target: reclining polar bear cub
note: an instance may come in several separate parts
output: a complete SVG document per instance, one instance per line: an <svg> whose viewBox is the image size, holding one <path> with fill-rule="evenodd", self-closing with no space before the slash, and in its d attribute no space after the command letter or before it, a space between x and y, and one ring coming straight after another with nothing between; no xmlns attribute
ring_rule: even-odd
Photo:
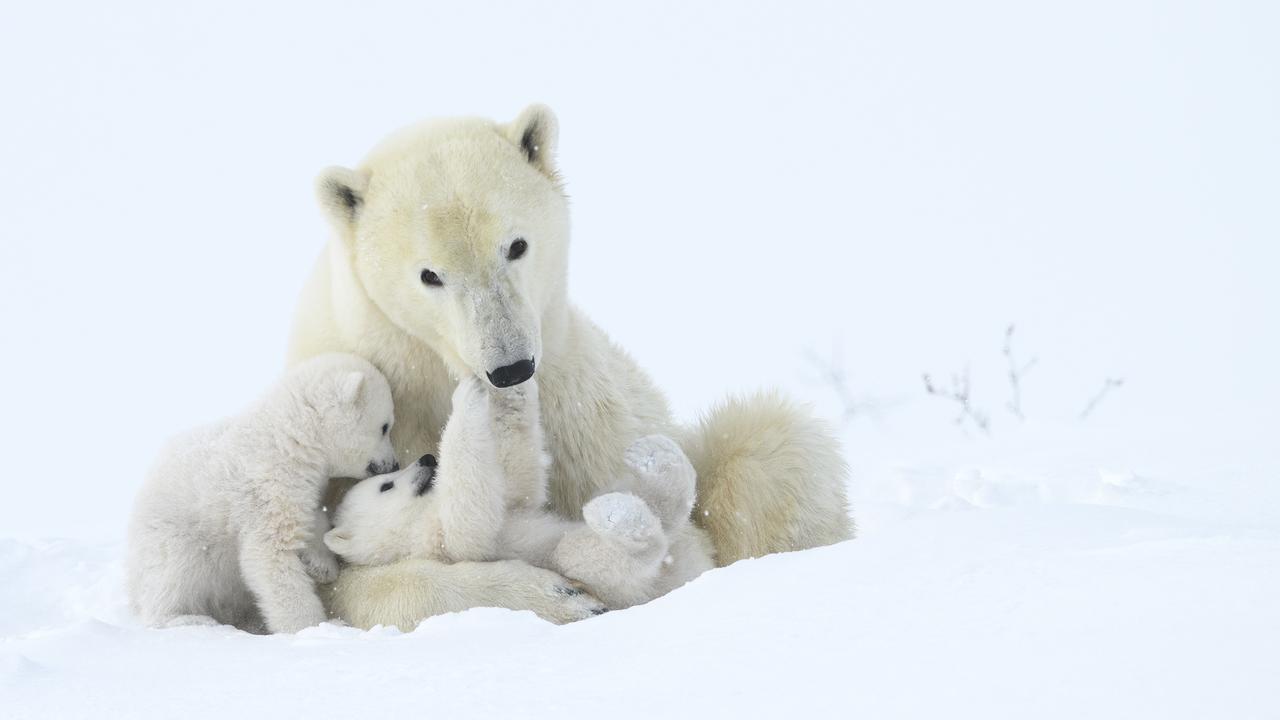
<svg viewBox="0 0 1280 720"><path fill-rule="evenodd" d="M628 475L610 484L618 490L597 496L583 506L581 522L560 518L545 510L547 461L542 449L536 383L531 382L514 389L490 392L475 379L463 379L453 396L453 411L441 437L439 467L434 456L425 455L409 468L363 480L349 491L335 513L334 528L323 537L328 548L355 565L379 565L414 556L448 562L517 559L554 571L580 583L610 608L622 608L648 601L679 586L713 566L711 545L704 532L690 523L696 480L693 468L676 443L661 435L636 440L625 453Z"/></svg>
<svg viewBox="0 0 1280 720"><path fill-rule="evenodd" d="M127 581L131 606L146 624L154 626L227 623L252 631L295 632L328 619L314 583L334 581L339 564L320 539L330 525L320 509L321 494L332 476L362 477L398 469L389 433L394 422L392 395L386 378L368 362L351 354L323 354L296 366L251 409L237 417L184 434L167 445L137 496L129 530Z"/></svg>

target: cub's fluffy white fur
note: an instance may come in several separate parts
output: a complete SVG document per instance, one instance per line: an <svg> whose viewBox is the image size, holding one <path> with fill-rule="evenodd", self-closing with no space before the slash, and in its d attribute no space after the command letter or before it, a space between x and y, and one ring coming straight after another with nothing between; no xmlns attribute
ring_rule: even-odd
<svg viewBox="0 0 1280 720"><path fill-rule="evenodd" d="M229 420L182 435L168 444L138 495L131 521L127 564L128 590L132 606L145 623L156 626L199 623L228 623L252 631L293 632L324 621L327 616L314 584L335 580L339 564L320 539L329 526L319 501L331 476L361 477L397 468L389 431L394 422L391 389L382 374L360 357L335 353L321 355L295 366L249 410Z"/></svg>
<svg viewBox="0 0 1280 720"><path fill-rule="evenodd" d="M508 390L489 390L473 377L462 381L453 395L453 413L443 433L439 468L434 457L426 454L411 467L358 482L346 495L335 515L335 526L323 539L332 550L356 565L379 565L408 557L447 562L519 559L557 572L580 583L612 609L642 603L681 585L713 565L709 541L689 520L696 475L681 449L670 439L654 435L635 441L625 456L626 473L613 484L623 490L603 494L586 503L579 521L562 519L543 509L545 477L536 384L532 381Z"/></svg>

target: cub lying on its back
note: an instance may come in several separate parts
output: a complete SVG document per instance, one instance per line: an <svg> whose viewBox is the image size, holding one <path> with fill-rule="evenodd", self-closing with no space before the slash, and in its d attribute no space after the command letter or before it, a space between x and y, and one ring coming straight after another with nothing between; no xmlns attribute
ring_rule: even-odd
<svg viewBox="0 0 1280 720"><path fill-rule="evenodd" d="M167 446L137 497L130 526L127 571L130 604L146 623L153 626L224 623L255 631L293 632L327 620L314 581L331 582L338 572L337 560L320 541L329 524L318 504L330 477L361 477L398 469L388 432L394 420L391 391L386 380L370 363L354 355L323 354L296 366L252 408L238 417L179 436Z"/></svg>
<svg viewBox="0 0 1280 720"><path fill-rule="evenodd" d="M453 395L453 411L443 432L438 468L435 456L425 455L412 467L364 480L347 492L323 541L350 564L377 565L411 557L447 561L522 560L579 582L610 608L622 608L648 601L679 586L713 566L711 543L689 520L695 489L695 472L679 447L670 439L656 435L637 440L626 453L627 477L614 479L613 485L626 491L602 494L584 505L583 520L569 521L546 511L546 465L542 449L536 382L531 381L512 389L488 390L475 378L465 378ZM336 593L334 610L345 617L341 596Z"/></svg>

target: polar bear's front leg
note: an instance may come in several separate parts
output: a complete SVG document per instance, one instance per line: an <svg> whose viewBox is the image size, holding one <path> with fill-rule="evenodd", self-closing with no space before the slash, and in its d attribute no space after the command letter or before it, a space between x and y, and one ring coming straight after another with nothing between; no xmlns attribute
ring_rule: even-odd
<svg viewBox="0 0 1280 720"><path fill-rule="evenodd" d="M655 597L655 588L668 553L669 542L659 519L639 497L626 493L608 493L591 500L583 507L584 525L566 534L556 547L553 557L554 569L566 576L582 583L611 608L620 609L645 602Z"/></svg>
<svg viewBox="0 0 1280 720"><path fill-rule="evenodd" d="M423 558L410 558L386 565L370 566L349 565L344 568L337 582L328 589L327 597L334 615L366 630L376 625L395 626L406 632L412 631L424 618L445 613L460 612L473 607L495 607L532 611L543 619L560 624L586 619L605 612L606 606L557 573L516 560L488 562L462 562L450 564Z"/></svg>
<svg viewBox="0 0 1280 720"><path fill-rule="evenodd" d="M297 551L278 534L264 528L246 532L241 538L240 549L241 571L246 584L257 600L259 610L269 631L273 633L292 633L325 622L327 616L314 585Z"/></svg>

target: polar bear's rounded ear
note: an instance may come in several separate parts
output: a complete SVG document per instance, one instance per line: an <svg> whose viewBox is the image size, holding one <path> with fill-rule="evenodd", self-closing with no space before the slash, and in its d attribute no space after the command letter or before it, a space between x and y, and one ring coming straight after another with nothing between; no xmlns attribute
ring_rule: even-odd
<svg viewBox="0 0 1280 720"><path fill-rule="evenodd" d="M322 171L316 181L316 190L319 201L331 221L342 230L354 224L364 204L364 196L369 182L366 174L335 165Z"/></svg>
<svg viewBox="0 0 1280 720"><path fill-rule="evenodd" d="M520 148L530 163L553 180L558 179L555 164L555 153L558 141L558 120L549 107L539 104L533 104L524 109L514 121L507 125L505 129L507 137Z"/></svg>

